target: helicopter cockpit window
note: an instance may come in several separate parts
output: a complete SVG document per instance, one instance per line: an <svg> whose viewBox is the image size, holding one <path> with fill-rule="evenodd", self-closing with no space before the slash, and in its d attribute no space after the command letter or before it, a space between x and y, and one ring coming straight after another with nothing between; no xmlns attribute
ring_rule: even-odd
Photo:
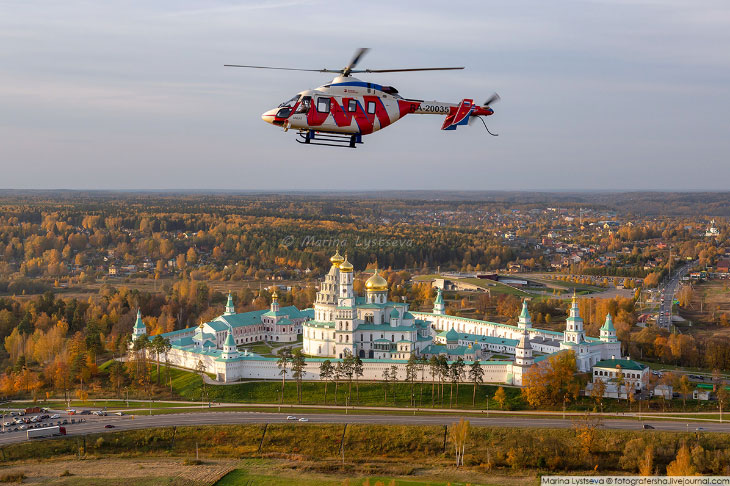
<svg viewBox="0 0 730 486"><path fill-rule="evenodd" d="M289 100L280 104L279 107L293 107L299 99L300 95L297 95L295 96Z"/></svg>
<svg viewBox="0 0 730 486"><path fill-rule="evenodd" d="M297 113L308 113L310 109L311 103L311 97L307 96L303 96L301 100L300 104L297 110Z"/></svg>

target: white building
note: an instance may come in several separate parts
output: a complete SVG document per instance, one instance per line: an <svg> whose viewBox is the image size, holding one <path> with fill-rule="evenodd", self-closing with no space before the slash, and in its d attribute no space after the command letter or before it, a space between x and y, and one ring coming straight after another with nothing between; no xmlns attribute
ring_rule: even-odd
<svg viewBox="0 0 730 486"><path fill-rule="evenodd" d="M629 359L608 359L600 361L593 366L592 381L586 388L587 392L591 391L595 383L600 379L605 385L604 397L617 398L628 398L628 393L639 393L646 389L649 381L650 370L648 366Z"/></svg>
<svg viewBox="0 0 730 486"><path fill-rule="evenodd" d="M197 326L163 334L172 344L166 358L171 364L195 370L201 363L207 372L214 373L220 381L235 381L241 379L276 379L280 377L276 358L268 358L238 350L238 346L261 342L276 344L296 343L301 334L303 351L307 358L304 379L317 380L319 363L326 359L337 361L349 353L363 360L364 379L380 379L384 370L394 366L405 376L405 364L411 356L425 358L441 355L452 361L461 358L469 364L478 359L485 373L484 381L522 385L523 376L532 365L555 353L567 350L575 352L578 371L587 372L598 362L620 356L620 347L610 314L601 330L600 338L585 337L575 295L564 332L534 328L525 301L516 326L512 325L446 315L443 294L438 288L431 313L410 311L407 303L388 301L388 282L375 271L365 284L365 296L357 296L354 291L353 265L337 253L331 259L332 265L321 284L312 309L299 310L292 306L280 308L277 293L273 293L270 309L236 314L233 298L229 295L225 311L221 316ZM139 313L133 332L133 340L147 333Z"/></svg>

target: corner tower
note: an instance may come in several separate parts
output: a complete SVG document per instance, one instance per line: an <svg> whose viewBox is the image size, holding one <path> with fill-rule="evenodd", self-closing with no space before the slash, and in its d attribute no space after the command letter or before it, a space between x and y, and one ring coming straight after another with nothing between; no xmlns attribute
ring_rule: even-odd
<svg viewBox="0 0 730 486"><path fill-rule="evenodd" d="M445 306L441 288L437 288L437 293L436 297L434 301L433 310L433 314L442 315L445 313Z"/></svg>
<svg viewBox="0 0 730 486"><path fill-rule="evenodd" d="M524 299L522 305L522 310L519 316L518 321L518 329L528 329L532 328L531 317L529 313L526 299Z"/></svg>
<svg viewBox="0 0 730 486"><path fill-rule="evenodd" d="M143 322L141 317L141 313L139 309L138 309L135 323L133 329L132 338L134 342L141 337L146 334L146 327Z"/></svg>
<svg viewBox="0 0 730 486"><path fill-rule="evenodd" d="M610 312L606 317L604 325L600 329L600 337L601 341L612 343L618 342L617 341L616 331L613 324Z"/></svg>
<svg viewBox="0 0 730 486"><path fill-rule="evenodd" d="M232 295L230 291L229 291L226 305L224 315L231 315L235 314L235 306L234 304Z"/></svg>

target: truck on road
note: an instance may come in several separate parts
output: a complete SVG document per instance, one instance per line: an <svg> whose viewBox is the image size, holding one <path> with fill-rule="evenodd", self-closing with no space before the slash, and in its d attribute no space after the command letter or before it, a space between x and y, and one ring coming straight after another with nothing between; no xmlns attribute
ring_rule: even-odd
<svg viewBox="0 0 730 486"><path fill-rule="evenodd" d="M52 426L50 427L40 428L27 430L27 439L60 436L66 435L66 431L65 427L59 426Z"/></svg>

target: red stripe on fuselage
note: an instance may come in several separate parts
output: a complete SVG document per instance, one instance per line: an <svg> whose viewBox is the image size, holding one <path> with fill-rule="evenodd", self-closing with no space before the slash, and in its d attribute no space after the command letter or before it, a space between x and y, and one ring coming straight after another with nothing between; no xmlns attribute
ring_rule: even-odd
<svg viewBox="0 0 730 486"><path fill-rule="evenodd" d="M420 106L421 104L420 102L416 102L401 100L397 100L399 109L399 119L410 113L414 113Z"/></svg>

